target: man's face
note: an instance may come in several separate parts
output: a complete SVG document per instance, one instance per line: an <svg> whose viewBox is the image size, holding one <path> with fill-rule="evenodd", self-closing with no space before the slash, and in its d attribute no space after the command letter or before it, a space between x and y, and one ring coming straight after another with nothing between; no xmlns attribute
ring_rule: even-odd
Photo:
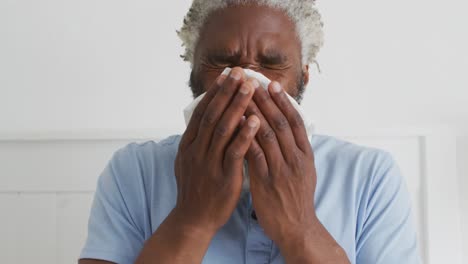
<svg viewBox="0 0 468 264"><path fill-rule="evenodd" d="M308 66L302 66L301 57L301 45L296 33L295 25L283 11L263 6L250 5L246 6L232 6L225 9L216 11L208 18L204 27L200 33L199 42L194 53L194 65L190 80L190 85L195 98L205 92L226 67L237 67L248 68L261 73L272 80L278 81L287 92L299 102L301 101L304 88L308 81Z"/></svg>

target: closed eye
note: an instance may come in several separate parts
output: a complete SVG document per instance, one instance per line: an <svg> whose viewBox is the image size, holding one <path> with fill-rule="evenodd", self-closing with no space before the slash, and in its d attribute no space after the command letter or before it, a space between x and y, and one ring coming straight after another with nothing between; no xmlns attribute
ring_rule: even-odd
<svg viewBox="0 0 468 264"><path fill-rule="evenodd" d="M240 53L236 52L228 52L222 51L224 52L213 52L208 54L201 60L204 65L210 67L224 68L229 67L233 67L234 65L238 65L239 62L241 57Z"/></svg>
<svg viewBox="0 0 468 264"><path fill-rule="evenodd" d="M277 52L270 52L263 54L259 55L259 59L260 63L263 68L272 69L284 69L289 67L288 59L287 56L281 54Z"/></svg>

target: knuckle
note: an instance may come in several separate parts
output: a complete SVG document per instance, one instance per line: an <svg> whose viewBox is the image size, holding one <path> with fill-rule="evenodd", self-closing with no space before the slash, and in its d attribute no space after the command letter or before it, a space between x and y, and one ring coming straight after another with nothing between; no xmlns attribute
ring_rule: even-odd
<svg viewBox="0 0 468 264"><path fill-rule="evenodd" d="M214 131L217 136L224 137L228 136L229 132L229 131L228 127L222 124L218 125L215 129L215 131Z"/></svg>
<svg viewBox="0 0 468 264"><path fill-rule="evenodd" d="M291 124L292 127L297 128L302 127L304 125L302 117L299 113L296 112L293 116Z"/></svg>
<svg viewBox="0 0 468 264"><path fill-rule="evenodd" d="M270 95L266 92L258 92L256 98L258 103L262 104L266 102L271 99Z"/></svg>
<svg viewBox="0 0 468 264"><path fill-rule="evenodd" d="M306 173L306 167L303 158L302 154L301 154L297 152L294 154L293 155L293 162L294 166L293 166L295 173L295 175L305 175Z"/></svg>
<svg viewBox="0 0 468 264"><path fill-rule="evenodd" d="M227 154L229 159L234 160L236 160L243 159L243 155L241 151L238 149L230 149Z"/></svg>
<svg viewBox="0 0 468 264"><path fill-rule="evenodd" d="M198 108L196 108L193 113L192 115L192 119L197 120L201 120L203 116L204 113Z"/></svg>
<svg viewBox="0 0 468 264"><path fill-rule="evenodd" d="M279 108L283 110L286 113L293 112L297 112L291 103L287 98L282 97L279 101L278 104Z"/></svg>
<svg viewBox="0 0 468 264"><path fill-rule="evenodd" d="M292 152L292 156L294 164L302 164L304 162L303 159L303 155L301 151L297 149L294 149Z"/></svg>
<svg viewBox="0 0 468 264"><path fill-rule="evenodd" d="M246 109L245 105L241 102L243 101L234 101L231 105L230 107L232 111L237 112L235 113L240 112L244 113Z"/></svg>
<svg viewBox="0 0 468 264"><path fill-rule="evenodd" d="M276 129L282 131L289 128L289 123L287 119L285 117L281 116L279 117L278 117L273 120L273 124Z"/></svg>
<svg viewBox="0 0 468 264"><path fill-rule="evenodd" d="M259 162L265 159L264 153L260 149L256 149L252 151L252 155L253 159L257 162Z"/></svg>
<svg viewBox="0 0 468 264"><path fill-rule="evenodd" d="M269 128L264 131L261 132L260 137L262 139L266 142L274 142L276 139L275 132L270 128Z"/></svg>
<svg viewBox="0 0 468 264"><path fill-rule="evenodd" d="M231 78L230 77L230 81L224 83L221 87L219 91L222 95L227 96L231 96L235 91L239 81L234 80Z"/></svg>
<svg viewBox="0 0 468 264"><path fill-rule="evenodd" d="M226 85L224 85L220 88L220 92L223 96L227 96L231 94L232 94L232 88L231 90L232 85L224 84Z"/></svg>
<svg viewBox="0 0 468 264"><path fill-rule="evenodd" d="M260 116L260 112L258 108L256 107L255 107L251 102L247 108L248 112L252 115Z"/></svg>
<svg viewBox="0 0 468 264"><path fill-rule="evenodd" d="M280 93L277 98L279 99L277 100L280 107L287 109L288 109L291 104L285 94L286 93Z"/></svg>
<svg viewBox="0 0 468 264"><path fill-rule="evenodd" d="M242 132L238 134L238 136L239 140L243 143L247 143L252 138L252 134L247 131L245 130L247 129L243 129L243 131L240 131Z"/></svg>
<svg viewBox="0 0 468 264"><path fill-rule="evenodd" d="M217 114L214 112L207 112L203 117L202 122L204 126L211 126L216 122L217 118Z"/></svg>

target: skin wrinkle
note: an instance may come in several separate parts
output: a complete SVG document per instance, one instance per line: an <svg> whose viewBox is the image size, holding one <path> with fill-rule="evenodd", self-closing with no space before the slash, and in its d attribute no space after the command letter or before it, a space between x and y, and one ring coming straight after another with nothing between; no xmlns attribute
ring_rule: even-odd
<svg viewBox="0 0 468 264"><path fill-rule="evenodd" d="M301 103L309 77L308 65L301 65L301 44L296 35L294 22L281 10L263 6L251 5L249 6L237 6L215 11L207 20L201 32L201 37L195 53L195 60L190 77L189 85L195 98L203 94L218 75L227 67L233 67L237 66L251 69L259 72L271 79L280 82L285 89L297 102ZM248 27L249 23L257 25L253 28ZM235 22L242 19L242 25Z"/></svg>
<svg viewBox="0 0 468 264"><path fill-rule="evenodd" d="M313 200L316 184L316 173L313 163L313 155L308 137L305 126L293 128L277 120L283 115L290 121L294 121L295 109L277 108L290 100L284 93L274 88L278 86L297 98L309 80L308 66L302 62L301 42L297 35L295 24L284 10L263 5L240 5L218 10L212 13L203 29L202 36L195 50L191 78L192 89L207 93L197 106L204 115L192 116L180 143L183 147L179 149L176 159L176 180L183 183L179 189L177 204L142 249L136 263L151 263L155 261L162 263L201 263L216 233L228 222L237 206L241 195L244 177L244 158L249 162L250 188L252 204L265 235L275 243L287 263L348 263L345 258L338 259L331 251L336 242L316 216ZM256 70L277 83L272 83L267 90L262 89L253 90L252 80L246 80L242 67ZM226 66L233 68L230 74L222 83L218 78ZM246 123L254 126L238 125L243 116L247 117ZM242 92L246 83L250 83L248 93ZM219 4L219 0L208 1L199 0L205 3ZM221 56L212 52L218 49L226 53ZM286 2L298 4L302 1L292 0ZM217 130L221 125L230 128ZM193 162L190 166L185 166L187 161ZM234 136L236 127L239 134ZM253 110L259 115L251 115Z"/></svg>
<svg viewBox="0 0 468 264"><path fill-rule="evenodd" d="M324 42L323 25L320 14L315 5L315 0L293 0L289 1L279 0L194 0L190 9L185 18L181 29L177 31L178 35L182 41L185 48L185 52L181 57L193 66L195 49L198 43L200 32L204 25L205 21L214 11L237 5L243 5L243 6L255 4L283 10L295 24L296 34L302 44L301 48L302 64L307 64L314 63L318 65L317 61L315 60L316 56Z"/></svg>
<svg viewBox="0 0 468 264"><path fill-rule="evenodd" d="M201 95L206 91L206 87L207 87L200 79L196 77L197 75L195 71L196 70L192 70L190 76L189 83L192 93L194 99ZM296 94L289 94L299 103L297 104L301 105L306 87L304 74L302 71L297 78ZM299 116L297 117L301 120L303 119Z"/></svg>

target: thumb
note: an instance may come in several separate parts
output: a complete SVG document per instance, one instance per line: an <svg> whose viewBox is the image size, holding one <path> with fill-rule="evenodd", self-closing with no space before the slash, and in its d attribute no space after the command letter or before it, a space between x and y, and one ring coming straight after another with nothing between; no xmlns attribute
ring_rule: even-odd
<svg viewBox="0 0 468 264"><path fill-rule="evenodd" d="M268 167L264 151L263 150L258 143L256 139L254 139L251 144L247 152L246 157L248 165L250 180L263 180L263 178L268 176Z"/></svg>

